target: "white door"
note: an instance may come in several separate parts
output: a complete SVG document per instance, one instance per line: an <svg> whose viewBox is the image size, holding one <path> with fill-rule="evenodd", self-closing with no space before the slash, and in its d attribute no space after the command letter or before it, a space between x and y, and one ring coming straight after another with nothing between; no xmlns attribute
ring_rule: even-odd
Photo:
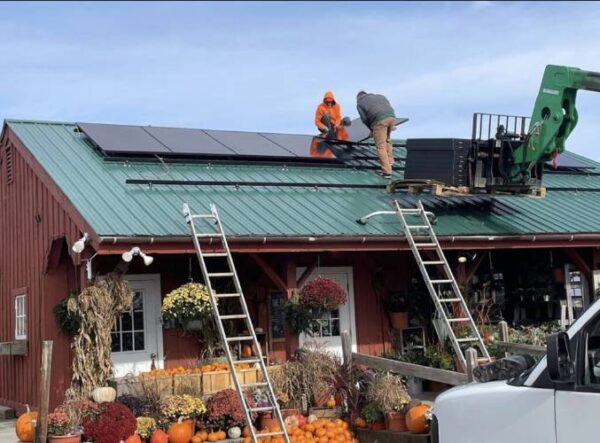
<svg viewBox="0 0 600 443"><path fill-rule="evenodd" d="M341 334L342 331L348 331L351 337L352 349L356 353L356 344L353 282L352 267L324 267L314 271L307 280L307 282L319 276L337 281L341 286L347 290L348 295L348 299L347 303L332 311L326 312L318 320L318 324L312 336L305 334L300 334L299 339L299 343L301 347L307 345L314 345L332 352L342 355ZM305 268L297 268L297 276L300 277L303 273Z"/></svg>
<svg viewBox="0 0 600 443"><path fill-rule="evenodd" d="M112 353L113 369L115 377L120 377L150 370L154 359L157 368L163 368L163 354L162 329L160 318L161 295L160 290L160 275L131 275L127 277L133 293L133 303L131 308L117 317L112 333Z"/></svg>

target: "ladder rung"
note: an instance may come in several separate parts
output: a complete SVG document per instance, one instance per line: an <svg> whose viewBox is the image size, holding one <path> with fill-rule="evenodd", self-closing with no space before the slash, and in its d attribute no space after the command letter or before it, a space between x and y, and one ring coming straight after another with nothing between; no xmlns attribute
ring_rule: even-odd
<svg viewBox="0 0 600 443"><path fill-rule="evenodd" d="M275 407L273 406L263 406L265 407L261 407L249 408L250 411L255 412L260 412L271 411L275 409Z"/></svg>
<svg viewBox="0 0 600 443"><path fill-rule="evenodd" d="M211 218L215 219L216 217L212 214L197 214L195 215L191 215L192 218L197 218L204 219Z"/></svg>
<svg viewBox="0 0 600 443"><path fill-rule="evenodd" d="M421 213L421 210L419 209L400 209L400 213L401 212L404 214L416 214Z"/></svg>
<svg viewBox="0 0 600 443"><path fill-rule="evenodd" d="M439 284L452 283L452 280L446 279L441 279L437 280L431 280L429 281L433 284Z"/></svg>
<svg viewBox="0 0 600 443"><path fill-rule="evenodd" d="M208 258L217 257L226 257L229 255L225 252L220 252L218 253L204 253L202 254L203 256Z"/></svg>
<svg viewBox="0 0 600 443"><path fill-rule="evenodd" d="M218 277L233 277L234 275L234 273L230 272L223 272L221 273L211 273L207 274L209 278Z"/></svg>
<svg viewBox="0 0 600 443"><path fill-rule="evenodd" d="M226 338L226 341L252 341L254 337L250 336L239 336L237 337L230 337Z"/></svg>
<svg viewBox="0 0 600 443"><path fill-rule="evenodd" d="M214 296L217 298L229 298L238 297L241 295L238 293L226 293L216 294L215 292Z"/></svg>
<svg viewBox="0 0 600 443"><path fill-rule="evenodd" d="M451 323L464 322L470 321L470 319L468 318L452 318L450 319L447 320Z"/></svg>
<svg viewBox="0 0 600 443"><path fill-rule="evenodd" d="M407 225L407 228L412 229L428 229L429 227L425 225Z"/></svg>
<svg viewBox="0 0 600 443"><path fill-rule="evenodd" d="M277 432L271 432L267 433L255 434L255 437L259 438L266 437L281 435L285 435L283 431L279 431Z"/></svg>
<svg viewBox="0 0 600 443"><path fill-rule="evenodd" d="M425 265L443 265L444 263L444 261L423 261L422 263Z"/></svg>
<svg viewBox="0 0 600 443"><path fill-rule="evenodd" d="M230 320L247 318L248 317L244 314L233 314L231 315L223 315L218 317L222 320Z"/></svg>
<svg viewBox="0 0 600 443"><path fill-rule="evenodd" d="M436 246L436 244L434 243L415 243L415 246L418 248L435 248Z"/></svg>
<svg viewBox="0 0 600 443"><path fill-rule="evenodd" d="M439 301L442 302L448 302L450 303L455 302L459 302L462 300L459 298L440 298Z"/></svg>
<svg viewBox="0 0 600 443"><path fill-rule="evenodd" d="M220 233L199 233L195 235L199 238L211 238L222 237L224 236Z"/></svg>
<svg viewBox="0 0 600 443"><path fill-rule="evenodd" d="M256 359L240 359L235 361L234 363L236 364L240 364L244 363L248 364L253 363L251 364L259 363L260 361L260 359Z"/></svg>
<svg viewBox="0 0 600 443"><path fill-rule="evenodd" d="M257 387L263 386L267 386L269 384L266 382L257 382L255 383L241 384L240 387L241 389Z"/></svg>
<svg viewBox="0 0 600 443"><path fill-rule="evenodd" d="M468 337L464 338L459 338L455 340L458 342L470 342L479 341L479 338L475 337Z"/></svg>

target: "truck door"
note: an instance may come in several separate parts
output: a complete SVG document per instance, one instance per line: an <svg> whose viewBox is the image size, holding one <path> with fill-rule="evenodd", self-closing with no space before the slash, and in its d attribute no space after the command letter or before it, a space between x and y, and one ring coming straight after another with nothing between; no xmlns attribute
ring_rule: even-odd
<svg viewBox="0 0 600 443"><path fill-rule="evenodd" d="M600 427L599 419L600 403L600 316L596 316L579 334L576 356L576 382L572 385L558 386L555 396L555 404L557 443L572 443L596 441Z"/></svg>

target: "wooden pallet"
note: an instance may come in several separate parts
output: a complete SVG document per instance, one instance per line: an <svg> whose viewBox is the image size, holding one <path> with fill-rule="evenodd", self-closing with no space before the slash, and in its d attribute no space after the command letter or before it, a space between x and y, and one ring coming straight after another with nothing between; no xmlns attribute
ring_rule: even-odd
<svg viewBox="0 0 600 443"><path fill-rule="evenodd" d="M404 190L411 194L427 194L444 197L455 196L484 195L521 195L542 198L546 197L546 188L542 186L530 187L497 187L488 189L484 188L472 188L465 186L452 186L433 180L394 180L387 187L387 192L394 193L399 190Z"/></svg>

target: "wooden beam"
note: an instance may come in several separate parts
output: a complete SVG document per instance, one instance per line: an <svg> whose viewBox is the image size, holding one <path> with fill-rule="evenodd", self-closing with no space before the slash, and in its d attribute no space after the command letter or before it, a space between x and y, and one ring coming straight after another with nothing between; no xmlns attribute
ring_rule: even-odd
<svg viewBox="0 0 600 443"><path fill-rule="evenodd" d="M296 288L301 288L317 266L318 262L317 258L310 266L308 266L298 280L296 284Z"/></svg>
<svg viewBox="0 0 600 443"><path fill-rule="evenodd" d="M505 349L508 353L524 353L533 355L542 356L546 354L546 347L519 343L515 343L500 341L496 342L500 347Z"/></svg>
<svg viewBox="0 0 600 443"><path fill-rule="evenodd" d="M42 363L40 369L40 379L39 390L40 406L36 429L36 443L45 443L47 440L47 433L49 401L51 377L52 353L53 341L44 341L42 349Z"/></svg>
<svg viewBox="0 0 600 443"><path fill-rule="evenodd" d="M285 293L287 293L288 289L287 285L283 280L271 266L257 254L251 252L250 256L258 265L265 274L274 285Z"/></svg>
<svg viewBox="0 0 600 443"><path fill-rule="evenodd" d="M479 255L472 261L471 265L468 270L466 276L466 280L467 282L471 280L479 268L484 258L487 254L485 253L479 253Z"/></svg>
<svg viewBox="0 0 600 443"><path fill-rule="evenodd" d="M593 284L592 272L590 267L577 251L578 250L571 248L564 250L568 257L586 277L589 287Z"/></svg>
<svg viewBox="0 0 600 443"><path fill-rule="evenodd" d="M348 331L344 330L341 335L342 349L343 363L348 365L352 364L352 356L351 339L350 335Z"/></svg>
<svg viewBox="0 0 600 443"><path fill-rule="evenodd" d="M374 369L393 372L406 376L410 376L423 379L435 381L452 385L460 385L468 383L468 379L466 374L462 373L413 364L384 358L355 353L352 353L353 362L359 365L364 365Z"/></svg>

